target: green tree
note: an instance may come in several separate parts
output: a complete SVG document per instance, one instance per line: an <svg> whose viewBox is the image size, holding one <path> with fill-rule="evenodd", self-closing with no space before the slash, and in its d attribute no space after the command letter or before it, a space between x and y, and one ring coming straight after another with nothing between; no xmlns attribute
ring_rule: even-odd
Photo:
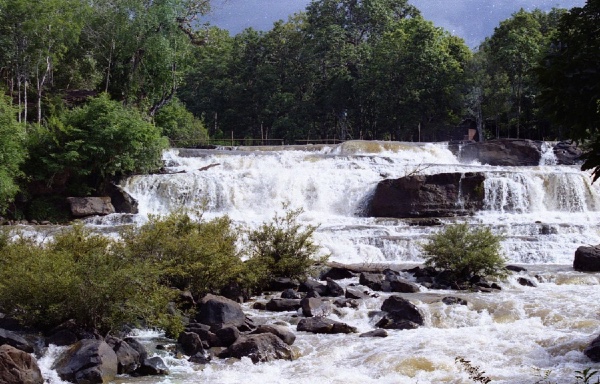
<svg viewBox="0 0 600 384"><path fill-rule="evenodd" d="M9 99L5 95L0 95L0 213L4 212L19 190L18 179L23 175L20 170L20 166L25 159L27 154L25 146L25 132L24 125L17 122L17 109L12 106Z"/></svg>
<svg viewBox="0 0 600 384"><path fill-rule="evenodd" d="M485 276L503 276L505 260L501 254L501 236L494 235L489 228L470 228L467 223L447 226L444 230L432 235L429 242L422 245L425 256L425 265L452 272L457 279L466 280L478 273Z"/></svg>
<svg viewBox="0 0 600 384"><path fill-rule="evenodd" d="M587 0L585 7L575 7L561 17L557 33L539 69L539 76L542 89L541 97L546 109L557 124L564 128L569 137L579 142L588 143L583 170L592 169L594 182L600 175L600 73L597 66L600 61L600 30L597 23L600 18L600 0Z"/></svg>
<svg viewBox="0 0 600 384"><path fill-rule="evenodd" d="M155 116L154 120L157 126L161 129L164 136L168 137L171 142L172 146L183 147L197 146L206 143L208 138L207 131L202 121L198 119L190 112L186 108L176 97L168 104L161 109Z"/></svg>
<svg viewBox="0 0 600 384"><path fill-rule="evenodd" d="M26 169L38 180L46 180L51 186L55 178L67 178L69 193L84 195L94 192L101 193L110 180L134 173L145 173L158 169L161 165L162 150L167 146L166 140L161 137L159 128L144 120L136 110L124 107L121 103L109 99L108 95L104 94L91 100L84 106L66 112L61 116L50 119L49 128L39 128L39 139L32 144L32 150L39 155L32 159Z"/></svg>

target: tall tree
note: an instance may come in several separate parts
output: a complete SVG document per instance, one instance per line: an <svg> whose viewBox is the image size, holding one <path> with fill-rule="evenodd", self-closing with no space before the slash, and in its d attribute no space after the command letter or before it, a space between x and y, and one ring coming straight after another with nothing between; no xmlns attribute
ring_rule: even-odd
<svg viewBox="0 0 600 384"><path fill-rule="evenodd" d="M26 150L24 146L25 135L24 124L17 123L17 109L12 106L10 99L2 94L0 97L0 213L4 212L18 191L19 189L17 181L22 174L19 168L20 164L25 160L26 154Z"/></svg>

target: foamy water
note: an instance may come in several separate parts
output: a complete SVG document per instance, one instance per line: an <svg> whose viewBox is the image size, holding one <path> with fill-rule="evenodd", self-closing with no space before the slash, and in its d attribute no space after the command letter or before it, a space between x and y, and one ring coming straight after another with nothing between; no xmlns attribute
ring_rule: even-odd
<svg viewBox="0 0 600 384"><path fill-rule="evenodd" d="M287 150L272 148L229 150L170 150L163 155L170 174L137 176L129 178L122 186L139 202L140 214L128 220L143 222L149 214L166 214L177 209L203 213L205 218L227 214L239 225L250 228L268 220L286 204L291 208L303 208L302 223L320 225L314 237L335 262L368 264L384 262L398 264L423 262L419 244L440 227L414 227L404 220L364 217L364 209L379 180L415 174L431 174L443 172L485 172L485 210L470 217L441 220L446 223L465 221L474 226L489 226L493 232L506 236L502 244L508 261L526 265L529 277L540 282L537 288L521 287L514 276L501 283L503 291L491 294L430 291L407 295L426 315L426 325L416 330L389 331L390 337L382 339L366 339L353 335L315 335L299 332L294 346L300 357L293 361L279 361L255 365L249 360L218 360L205 367L164 355L172 375L156 378L119 378L118 383L315 383L469 383L468 375L454 359L461 356L479 367L496 383L534 383L547 374L550 382L574 383L574 372L593 365L582 353L583 348L600 332L600 318L597 304L600 300L600 275L573 272L571 266L575 250L582 245L600 243L598 228L600 203L598 186L590 184L590 176L571 166L557 166L550 147L546 145L541 165L532 167L495 167L478 164L462 164L444 144L419 144L376 142L348 142L337 146L304 147ZM379 317L378 311L387 293L378 298L366 300L358 310L342 309L330 317L357 327L361 332L372 330ZM272 313L253 310L250 303L245 305L247 313L259 323L282 322L294 330L298 319L294 313ZM443 296L460 296L469 302L469 306L448 306L439 302ZM118 224L121 216L115 215L99 223Z"/></svg>

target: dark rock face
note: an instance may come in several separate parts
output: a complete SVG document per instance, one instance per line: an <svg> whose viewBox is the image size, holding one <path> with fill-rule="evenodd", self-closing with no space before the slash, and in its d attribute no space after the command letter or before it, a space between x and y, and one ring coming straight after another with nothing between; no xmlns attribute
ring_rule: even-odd
<svg viewBox="0 0 600 384"><path fill-rule="evenodd" d="M143 361L141 366L136 372L137 374L145 376L152 375L152 376L161 375L168 375L169 373L168 368L164 362L160 357L156 356L154 357L148 358Z"/></svg>
<svg viewBox="0 0 600 384"><path fill-rule="evenodd" d="M387 337L388 335L387 331L386 331L383 329L377 329L375 330L360 334L359 337L365 338L366 337Z"/></svg>
<svg viewBox="0 0 600 384"><path fill-rule="evenodd" d="M442 302L447 305L468 305L468 303L466 300L456 297L444 297L443 299L442 297Z"/></svg>
<svg viewBox="0 0 600 384"><path fill-rule="evenodd" d="M333 280L338 280L355 277L355 273L345 268L339 267L332 267L325 273L321 276L322 281L323 280L327 280L327 278L329 278Z"/></svg>
<svg viewBox="0 0 600 384"><path fill-rule="evenodd" d="M517 280L520 285L531 287L537 287L537 283L534 281L528 278L524 277L519 277L518 280Z"/></svg>
<svg viewBox="0 0 600 384"><path fill-rule="evenodd" d="M34 348L29 342L19 335L13 332L2 329L0 329L0 345L9 345L13 347L28 353L34 353Z"/></svg>
<svg viewBox="0 0 600 384"><path fill-rule="evenodd" d="M581 246L576 250L573 264L573 268L578 271L589 272L596 272L600 271L600 246L588 247L590 246Z"/></svg>
<svg viewBox="0 0 600 384"><path fill-rule="evenodd" d="M334 297L343 296L344 294L344 289L332 279L331 278L327 278L327 291L326 295L329 296Z"/></svg>
<svg viewBox="0 0 600 384"><path fill-rule="evenodd" d="M346 290L345 294L345 298L350 299L363 299L368 298L368 295L359 289L350 287L347 287Z"/></svg>
<svg viewBox="0 0 600 384"><path fill-rule="evenodd" d="M191 332L182 332L179 336L177 341L180 345L184 354L189 356L193 356L198 352L203 351L203 347L201 338L197 333Z"/></svg>
<svg viewBox="0 0 600 384"><path fill-rule="evenodd" d="M375 325L380 328L391 329L414 329L424 324L424 317L420 310L413 304L409 301L397 295L393 295L386 299L382 305L381 310L388 313Z"/></svg>
<svg viewBox="0 0 600 384"><path fill-rule="evenodd" d="M56 365L56 370L60 378L63 380L76 383L102 383L110 381L114 379L118 370L118 364L117 355L109 345L103 341L88 339L84 339L73 345L59 361Z"/></svg>
<svg viewBox="0 0 600 384"><path fill-rule="evenodd" d="M378 291L382 291L382 284L384 279L383 275L372 273L364 272L360 274L359 280L359 284L363 285L373 290Z"/></svg>
<svg viewBox="0 0 600 384"><path fill-rule="evenodd" d="M274 278L270 281L268 289L270 291L282 291L289 288L292 289L298 289L299 285L300 284L296 281L289 278L279 277L278 278Z"/></svg>
<svg viewBox="0 0 600 384"><path fill-rule="evenodd" d="M107 188L107 192L110 198L116 212L123 213L138 214L138 202L128 193L124 189L118 185L110 183Z"/></svg>
<svg viewBox="0 0 600 384"><path fill-rule="evenodd" d="M574 142L570 141L564 141L556 144L553 148L554 155L556 156L558 164L569 165L573 165L582 163L581 157L583 152Z"/></svg>
<svg viewBox="0 0 600 384"><path fill-rule="evenodd" d="M260 325L256 330L251 333L254 334L271 333L278 337L284 342L288 345L292 345L295 341L296 337L294 333L290 331L287 327L276 325Z"/></svg>
<svg viewBox="0 0 600 384"><path fill-rule="evenodd" d="M48 345L53 344L59 346L66 346L71 345L77 342L78 338L76 334L68 329L63 329L56 332L50 336L46 338L46 344Z"/></svg>
<svg viewBox="0 0 600 384"><path fill-rule="evenodd" d="M332 311L332 306L330 301L326 299L316 298L310 298L308 297L301 300L302 311L304 316L309 317L323 317L329 315Z"/></svg>
<svg viewBox="0 0 600 384"><path fill-rule="evenodd" d="M309 292L313 291L317 293L318 295L322 296L326 296L327 294L327 286L316 281L311 279L307 279L307 280L300 284L299 288L298 289L299 292Z"/></svg>
<svg viewBox="0 0 600 384"><path fill-rule="evenodd" d="M43 384L44 380L38 365L35 359L30 354L6 344L1 346L0 347L0 383L5 384Z"/></svg>
<svg viewBox="0 0 600 384"><path fill-rule="evenodd" d="M133 372L140 367L140 354L125 341L114 337L107 337L105 341L112 347L115 352L117 356L118 366L118 374L129 374Z"/></svg>
<svg viewBox="0 0 600 384"><path fill-rule="evenodd" d="M456 154L461 162L479 161L480 163L496 166L536 166L540 164L541 154L541 142L523 139L496 139L483 142L472 142L466 143L460 147L460 151Z"/></svg>
<svg viewBox="0 0 600 384"><path fill-rule="evenodd" d="M389 275L385 277L389 282L389 287L391 292L406 293L413 293L420 292L420 287L416 284L412 282L405 279L400 278L394 275Z"/></svg>
<svg viewBox="0 0 600 384"><path fill-rule="evenodd" d="M67 200L69 202L71 209L71 214L75 217L82 217L94 215L107 215L115 212L115 209L111 202L110 197L68 197Z"/></svg>
<svg viewBox="0 0 600 384"><path fill-rule="evenodd" d="M482 173L440 173L442 174L409 176L398 179L390 179L381 181L377 186L369 207L369 215L376 217L415 218L463 216L483 208L484 189L483 184L485 178Z"/></svg>
<svg viewBox="0 0 600 384"><path fill-rule="evenodd" d="M284 299L300 299L302 298L301 295L294 290L292 289L285 289L281 294L281 298Z"/></svg>
<svg viewBox="0 0 600 384"><path fill-rule="evenodd" d="M312 317L310 318L305 318L300 320L297 326L297 331L302 331L314 333L330 334L345 333L343 334L352 333L356 333L357 329L347 324L335 321L327 318L321 317Z"/></svg>
<svg viewBox="0 0 600 384"><path fill-rule="evenodd" d="M600 362L600 336L598 336L584 349L583 353L594 362Z"/></svg>
<svg viewBox="0 0 600 384"><path fill-rule="evenodd" d="M233 326L238 327L244 325L245 321L245 315L240 304L224 297L208 294L201 300L199 312L196 317L196 321L210 326L213 332L227 326Z"/></svg>
<svg viewBox="0 0 600 384"><path fill-rule="evenodd" d="M278 337L271 333L263 333L261 334L245 335L241 337L222 354L224 355L237 358L241 358L245 356L249 357L254 363L271 361L279 359L293 360L293 354L291 348Z"/></svg>
<svg viewBox="0 0 600 384"><path fill-rule="evenodd" d="M218 346L228 347L234 343L240 336L240 331L235 327L229 326L216 331L216 335L220 342Z"/></svg>
<svg viewBox="0 0 600 384"><path fill-rule="evenodd" d="M284 299L272 298L266 305L266 310L276 312L295 311L301 307L301 299Z"/></svg>

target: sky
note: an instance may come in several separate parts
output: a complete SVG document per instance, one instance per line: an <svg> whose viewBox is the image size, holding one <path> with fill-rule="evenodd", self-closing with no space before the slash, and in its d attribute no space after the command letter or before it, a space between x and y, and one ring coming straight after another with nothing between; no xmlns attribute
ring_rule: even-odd
<svg viewBox="0 0 600 384"><path fill-rule="evenodd" d="M426 19L433 21L436 26L441 27L452 33L464 39L469 47L476 48L486 37L491 35L499 22L508 18L520 9L531 10L538 8L545 11L550 11L553 7L564 8L580 7L585 5L585 0L410 0L411 4L415 5ZM267 31L271 29L274 22L278 20L287 20L289 16L297 12L303 11L311 0L212 0L213 10L206 20L212 25L229 30L234 35L249 27L259 30Z"/></svg>

